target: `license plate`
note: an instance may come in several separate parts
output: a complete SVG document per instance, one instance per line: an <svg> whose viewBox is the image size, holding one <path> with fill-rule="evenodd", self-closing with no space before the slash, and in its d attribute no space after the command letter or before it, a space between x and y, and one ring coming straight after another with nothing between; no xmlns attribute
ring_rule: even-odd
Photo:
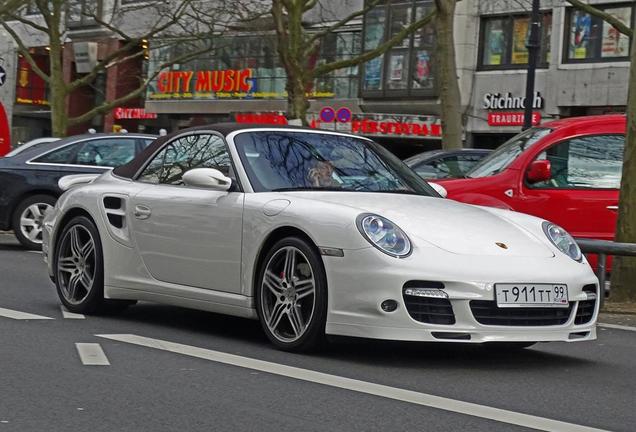
<svg viewBox="0 0 636 432"><path fill-rule="evenodd" d="M569 307L567 286L562 284L495 284L495 290L497 306L502 308L511 307Z"/></svg>

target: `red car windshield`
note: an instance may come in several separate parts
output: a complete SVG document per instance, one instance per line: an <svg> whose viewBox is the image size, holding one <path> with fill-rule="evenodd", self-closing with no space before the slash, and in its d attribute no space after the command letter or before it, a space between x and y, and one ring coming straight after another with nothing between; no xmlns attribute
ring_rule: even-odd
<svg viewBox="0 0 636 432"><path fill-rule="evenodd" d="M474 178L485 177L495 175L503 171L523 152L531 147L553 131L548 128L532 128L517 135L502 145L492 153L483 159L466 174L466 178Z"/></svg>

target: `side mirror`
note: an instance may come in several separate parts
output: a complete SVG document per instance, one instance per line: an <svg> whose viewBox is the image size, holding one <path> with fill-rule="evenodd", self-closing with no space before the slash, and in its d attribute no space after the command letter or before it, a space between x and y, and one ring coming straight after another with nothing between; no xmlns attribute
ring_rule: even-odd
<svg viewBox="0 0 636 432"><path fill-rule="evenodd" d="M189 186L197 187L221 191L225 191L229 190L232 182L231 178L224 176L219 170L210 168L196 168L190 170L183 174L182 179L185 184Z"/></svg>
<svg viewBox="0 0 636 432"><path fill-rule="evenodd" d="M448 194L446 189L443 186L433 182L429 182L428 184L439 194L444 198L446 198Z"/></svg>
<svg viewBox="0 0 636 432"><path fill-rule="evenodd" d="M549 160L534 160L529 166L526 175L527 182L531 184L547 181L551 179L551 164Z"/></svg>

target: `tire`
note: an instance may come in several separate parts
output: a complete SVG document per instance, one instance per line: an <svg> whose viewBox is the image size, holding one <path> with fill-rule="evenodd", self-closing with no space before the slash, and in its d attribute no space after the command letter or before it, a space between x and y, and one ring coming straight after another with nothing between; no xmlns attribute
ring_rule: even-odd
<svg viewBox="0 0 636 432"><path fill-rule="evenodd" d="M55 205L56 199L53 195L39 194L28 197L18 204L14 212L12 220L12 228L17 239L24 247L30 250L41 250L42 244L42 224L45 213Z"/></svg>
<svg viewBox="0 0 636 432"><path fill-rule="evenodd" d="M61 233L55 247L54 265L56 289L61 302L67 310L76 313L91 314L103 311L106 305L103 295L103 261L102 246L98 231L93 222L85 216L77 216L70 220ZM88 246L92 241L92 247Z"/></svg>
<svg viewBox="0 0 636 432"><path fill-rule="evenodd" d="M325 273L321 258L313 246L303 239L296 237L287 237L277 242L267 253L261 263L258 273L256 289L256 305L261 326L269 339L278 349L295 352L306 352L318 349L325 342L325 327L327 311L327 285ZM292 268L290 279L288 268ZM293 261L289 258L293 255Z"/></svg>

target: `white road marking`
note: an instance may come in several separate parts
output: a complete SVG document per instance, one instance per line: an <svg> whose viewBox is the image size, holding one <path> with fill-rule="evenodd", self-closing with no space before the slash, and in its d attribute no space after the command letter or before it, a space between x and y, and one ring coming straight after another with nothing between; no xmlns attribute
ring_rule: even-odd
<svg viewBox="0 0 636 432"><path fill-rule="evenodd" d="M62 305L61 304L61 309L63 317L63 318L68 319L85 319L85 316L82 314L74 313L69 311Z"/></svg>
<svg viewBox="0 0 636 432"><path fill-rule="evenodd" d="M75 345L81 360L84 365L110 365L110 364L104 352L99 344L95 343L76 343Z"/></svg>
<svg viewBox="0 0 636 432"><path fill-rule="evenodd" d="M0 316L1 316L18 320L35 320L37 319L41 320L46 319L55 319L49 317L32 314L24 312L18 311L2 308L0 308Z"/></svg>
<svg viewBox="0 0 636 432"><path fill-rule="evenodd" d="M130 334L104 334L95 336L103 338L161 350L226 364L334 387L429 407L530 428L543 431L558 432L608 432L598 429L521 413L437 396L324 373L216 351Z"/></svg>
<svg viewBox="0 0 636 432"><path fill-rule="evenodd" d="M612 324L598 323L597 325L600 327L614 329L618 329L623 330L636 332L636 327Z"/></svg>

